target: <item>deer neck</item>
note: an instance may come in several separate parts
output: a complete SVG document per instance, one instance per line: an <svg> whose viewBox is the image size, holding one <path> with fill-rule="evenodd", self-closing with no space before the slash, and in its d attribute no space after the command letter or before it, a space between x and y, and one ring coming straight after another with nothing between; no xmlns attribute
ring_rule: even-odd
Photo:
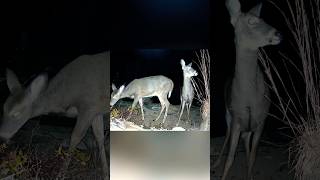
<svg viewBox="0 0 320 180"><path fill-rule="evenodd" d="M49 113L56 113L65 112L65 109L62 107L58 105L61 97L55 96L56 93L50 91L48 87L45 91L40 94L38 98L34 101L32 105L33 107L32 113L32 117L36 117L41 115L45 115Z"/></svg>
<svg viewBox="0 0 320 180"><path fill-rule="evenodd" d="M191 78L192 77L188 77L184 76L183 83L183 87L187 89L192 89Z"/></svg>
<svg viewBox="0 0 320 180"><path fill-rule="evenodd" d="M239 87L236 88L240 88L240 90L248 89L248 87L254 87L257 82L257 74L259 70L258 61L257 62L258 54L257 56L258 50L259 49L251 49L245 48L240 46L236 48L236 56L235 75L234 80Z"/></svg>
<svg viewBox="0 0 320 180"><path fill-rule="evenodd" d="M133 97L135 93L135 91L134 93L133 88L130 88L130 84L127 86L126 86L124 90L121 94L121 95L120 99L125 98L135 98Z"/></svg>
<svg viewBox="0 0 320 180"><path fill-rule="evenodd" d="M184 76L183 82L183 86L190 86L191 84L191 77L188 77Z"/></svg>

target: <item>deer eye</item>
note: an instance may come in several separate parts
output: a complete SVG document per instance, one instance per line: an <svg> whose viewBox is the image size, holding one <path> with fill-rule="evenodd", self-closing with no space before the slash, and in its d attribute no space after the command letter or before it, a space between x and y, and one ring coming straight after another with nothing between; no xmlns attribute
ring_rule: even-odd
<svg viewBox="0 0 320 180"><path fill-rule="evenodd" d="M11 114L12 117L15 118L19 117L21 113L22 112L17 111L13 111Z"/></svg>
<svg viewBox="0 0 320 180"><path fill-rule="evenodd" d="M260 20L258 19L260 18L255 17L250 17L248 20L248 24L253 25L257 24L257 22L258 24Z"/></svg>

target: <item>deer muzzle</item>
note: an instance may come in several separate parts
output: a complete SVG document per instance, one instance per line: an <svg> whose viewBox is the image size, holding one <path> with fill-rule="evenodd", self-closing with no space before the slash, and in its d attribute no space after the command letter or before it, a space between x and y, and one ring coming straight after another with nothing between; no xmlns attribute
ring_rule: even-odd
<svg viewBox="0 0 320 180"><path fill-rule="evenodd" d="M282 34L278 31L277 30L274 34L273 39L272 37L273 41L273 42L277 43L277 44L281 42L283 38Z"/></svg>

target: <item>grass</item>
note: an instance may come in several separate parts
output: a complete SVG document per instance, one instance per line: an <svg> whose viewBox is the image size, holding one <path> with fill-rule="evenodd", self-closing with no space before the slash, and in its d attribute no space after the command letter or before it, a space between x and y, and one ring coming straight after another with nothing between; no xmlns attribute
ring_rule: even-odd
<svg viewBox="0 0 320 180"><path fill-rule="evenodd" d="M94 142L93 144L84 142L86 149L84 150L80 150L76 149L71 157L71 162L68 167L68 169L61 169L66 159L70 155L66 149L62 148L61 144L61 140L48 138L48 135L43 136L38 134L36 135L31 131L28 130L27 135L23 134L24 142L20 142L18 141L13 144L5 145L7 144L0 144L0 179L10 177L17 179L54 179L62 171L65 175L65 179L102 179L101 165L98 148L96 148L96 144ZM43 138L49 139L41 143L47 143L45 144L40 144L32 140L33 139ZM88 139L92 141L93 136Z"/></svg>
<svg viewBox="0 0 320 180"><path fill-rule="evenodd" d="M201 104L201 109L200 107L202 121L200 126L200 130L207 131L211 130L210 129L210 58L209 51L207 50L200 50L200 53L196 53L197 57L197 59L193 62L197 65L199 70L200 70L200 78L197 78L196 80L192 78L191 81L194 87L195 93L195 97Z"/></svg>
<svg viewBox="0 0 320 180"><path fill-rule="evenodd" d="M320 4L319 0L295 0L291 1L287 0L286 3L288 11L282 10L276 3L272 2L275 7L279 9L285 20L288 28L293 38L294 52L299 55L299 67L296 67L291 59L286 55L282 54L282 60L289 66L293 67L303 80L304 88L304 92L298 92L295 81L289 76L290 83L285 83L282 75L274 64L264 51L260 51L260 58L263 65L265 67L267 76L271 83L271 87L275 94L279 102L277 106L283 114L283 118L279 118L285 121L292 130L294 137L289 149L290 150L289 159L295 174L295 179L302 180L311 180L319 178L320 166L320 76L319 72L320 58ZM289 93L289 89L293 89L293 93ZM280 93L283 89L285 93Z"/></svg>

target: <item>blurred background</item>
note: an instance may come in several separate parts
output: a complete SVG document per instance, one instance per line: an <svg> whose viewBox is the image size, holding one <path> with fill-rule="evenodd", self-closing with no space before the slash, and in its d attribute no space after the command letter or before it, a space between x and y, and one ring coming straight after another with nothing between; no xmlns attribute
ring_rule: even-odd
<svg viewBox="0 0 320 180"><path fill-rule="evenodd" d="M126 132L112 132L110 135L110 168L111 172L110 177L113 180L127 179L134 180L164 180L210 180L210 159L208 158L210 154L210 141L209 132Z"/></svg>

